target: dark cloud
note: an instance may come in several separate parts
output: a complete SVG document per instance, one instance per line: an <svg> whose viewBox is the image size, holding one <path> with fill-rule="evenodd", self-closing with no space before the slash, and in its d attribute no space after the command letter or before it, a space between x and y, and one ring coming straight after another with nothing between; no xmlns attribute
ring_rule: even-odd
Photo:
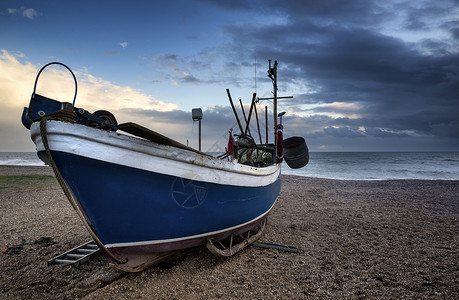
<svg viewBox="0 0 459 300"><path fill-rule="evenodd" d="M406 137L409 135L405 134L395 133L383 130L382 130L379 128L367 128L366 127L365 132L368 136L377 137L387 138L396 137Z"/></svg>
<svg viewBox="0 0 459 300"><path fill-rule="evenodd" d="M162 55L163 59L167 60L171 60L173 61L177 60L178 56L175 54L167 54L163 56Z"/></svg>
<svg viewBox="0 0 459 300"><path fill-rule="evenodd" d="M211 84L217 81L213 78L217 78L211 68L211 60L205 58L212 55L209 54L204 50L193 57L184 56L177 54L167 54L151 56L155 63L155 66L163 78L167 78L175 82L179 83L195 85L202 84Z"/></svg>
<svg viewBox="0 0 459 300"><path fill-rule="evenodd" d="M185 75L181 78L181 82L188 83L199 83L202 81L198 79L194 76L190 74L187 74Z"/></svg>
<svg viewBox="0 0 459 300"><path fill-rule="evenodd" d="M399 1L395 3L362 0L346 1L313 1L285 0L281 5L276 1L206 1L201 1L220 9L251 17L233 22L221 31L229 38L228 43L206 48L193 55L170 53L153 57L161 78L169 79L176 83L191 85L220 84L232 88L243 87L252 89L252 78L247 78L247 71L254 66L253 57L257 57L257 69L263 71L267 59L279 60L280 88L281 94L294 94L295 99L282 101L280 109L290 112L284 117L285 136L302 135L312 144L311 149L327 149L356 151L361 150L455 150L459 149L459 41L459 22L452 16L455 1ZM238 129L230 106L208 108L204 110L203 129L206 141L224 140L229 128ZM152 122L164 124L161 128L167 131L168 124L192 129L191 112L177 111L168 112L138 111L149 115ZM183 142L192 134L184 129L178 139ZM256 79L262 83L269 83L269 78L263 76ZM444 32L438 37L431 32ZM251 130L256 131L254 122ZM220 62L223 55L226 61ZM270 138L273 133L270 125Z"/></svg>
<svg viewBox="0 0 459 300"><path fill-rule="evenodd" d="M323 135L334 137L396 137L415 138L431 136L444 137L454 140L459 138L458 122L459 108L459 53L457 49L458 22L449 15L454 7L455 1L445 1L440 3L424 1L414 3L409 1L393 4L377 1L292 1L279 5L271 1L264 2L264 6L272 9L278 17L282 13L286 21L254 25L240 24L227 27L226 31L232 38L235 45L245 45L239 51L245 51L244 55L278 59L283 79L293 84L300 83L307 92L299 95L288 104L298 108L300 104L313 104L338 102L359 104L359 109L353 113L361 116L353 119L337 118L320 119ZM409 42L382 29L397 25L408 34L420 34L424 31L446 29L451 33L451 39L436 38L429 35L415 42ZM309 113L347 113L341 110L330 111L330 107L318 107ZM302 122L316 129L311 118L304 118ZM459 139L455 143L459 150ZM239 57L245 56L238 52Z"/></svg>
<svg viewBox="0 0 459 300"><path fill-rule="evenodd" d="M457 22L452 22L450 23L451 27L449 29L453 38L456 40L459 40L459 21L455 21Z"/></svg>

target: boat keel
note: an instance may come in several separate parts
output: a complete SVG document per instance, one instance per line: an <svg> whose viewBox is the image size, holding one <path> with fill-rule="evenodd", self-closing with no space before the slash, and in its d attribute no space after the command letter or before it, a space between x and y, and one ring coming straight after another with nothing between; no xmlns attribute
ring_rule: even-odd
<svg viewBox="0 0 459 300"><path fill-rule="evenodd" d="M163 252L150 252L138 253L134 256L129 257L128 262L123 264L116 263L112 261L110 264L110 266L118 270L126 272L139 272L149 267L184 253L190 249L182 249L178 250Z"/></svg>

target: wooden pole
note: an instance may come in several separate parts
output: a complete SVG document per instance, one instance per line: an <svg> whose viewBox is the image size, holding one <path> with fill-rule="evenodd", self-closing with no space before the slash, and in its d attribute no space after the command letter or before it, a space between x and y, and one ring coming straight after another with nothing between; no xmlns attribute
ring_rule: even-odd
<svg viewBox="0 0 459 300"><path fill-rule="evenodd" d="M243 113L244 119L247 126L247 120L245 112L242 101L241 102L241 98L239 101L241 106L241 109ZM250 127L248 131L249 133L249 135L251 135L250 131Z"/></svg>
<svg viewBox="0 0 459 300"><path fill-rule="evenodd" d="M257 124L257 128L259 136L260 142L260 146L262 143L262 139L260 129L258 115L256 105L256 103L254 107L255 113Z"/></svg>
<svg viewBox="0 0 459 300"><path fill-rule="evenodd" d="M250 109L247 123L245 133L247 133L249 126L252 113L253 109L254 104L255 106L256 93L253 93L253 97L251 102L251 106Z"/></svg>
<svg viewBox="0 0 459 300"><path fill-rule="evenodd" d="M239 128L241 132L242 135L244 132L241 124L239 119L235 108L228 88L227 90L226 88L227 94L229 98L230 103L233 110L233 112L236 118Z"/></svg>
<svg viewBox="0 0 459 300"><path fill-rule="evenodd" d="M266 146L268 146L268 108L269 107L265 106L265 115L266 131Z"/></svg>

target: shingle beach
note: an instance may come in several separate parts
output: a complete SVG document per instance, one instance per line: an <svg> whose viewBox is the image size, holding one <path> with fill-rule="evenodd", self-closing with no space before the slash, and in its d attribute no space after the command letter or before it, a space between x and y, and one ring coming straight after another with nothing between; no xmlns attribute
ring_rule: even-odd
<svg viewBox="0 0 459 300"><path fill-rule="evenodd" d="M91 239L65 197L49 167L0 166L0 299L324 299L328 298L341 299L401 299L459 299L459 181L386 180L382 181L347 181L288 176L282 176L283 185L278 201L269 216L267 229L260 241L294 246L299 249L298 254L250 246L234 256L226 259L216 258L203 245L180 256L139 273L124 273L116 270L100 255L78 267L59 265L47 266L47 260Z"/></svg>

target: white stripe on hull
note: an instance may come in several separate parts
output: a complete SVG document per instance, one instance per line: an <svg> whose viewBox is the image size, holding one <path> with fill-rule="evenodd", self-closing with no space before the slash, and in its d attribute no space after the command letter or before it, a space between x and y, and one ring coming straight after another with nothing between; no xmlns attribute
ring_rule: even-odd
<svg viewBox="0 0 459 300"><path fill-rule="evenodd" d="M251 187L266 186L276 181L280 175L280 165L278 164L269 167L257 168L196 153L170 146L164 145L125 135L93 128L82 125L55 121L47 121L48 144L51 150L64 152L111 163L158 173L199 181L227 185ZM31 127L31 136L37 147L37 151L45 151L41 138L39 122L34 122Z"/></svg>

